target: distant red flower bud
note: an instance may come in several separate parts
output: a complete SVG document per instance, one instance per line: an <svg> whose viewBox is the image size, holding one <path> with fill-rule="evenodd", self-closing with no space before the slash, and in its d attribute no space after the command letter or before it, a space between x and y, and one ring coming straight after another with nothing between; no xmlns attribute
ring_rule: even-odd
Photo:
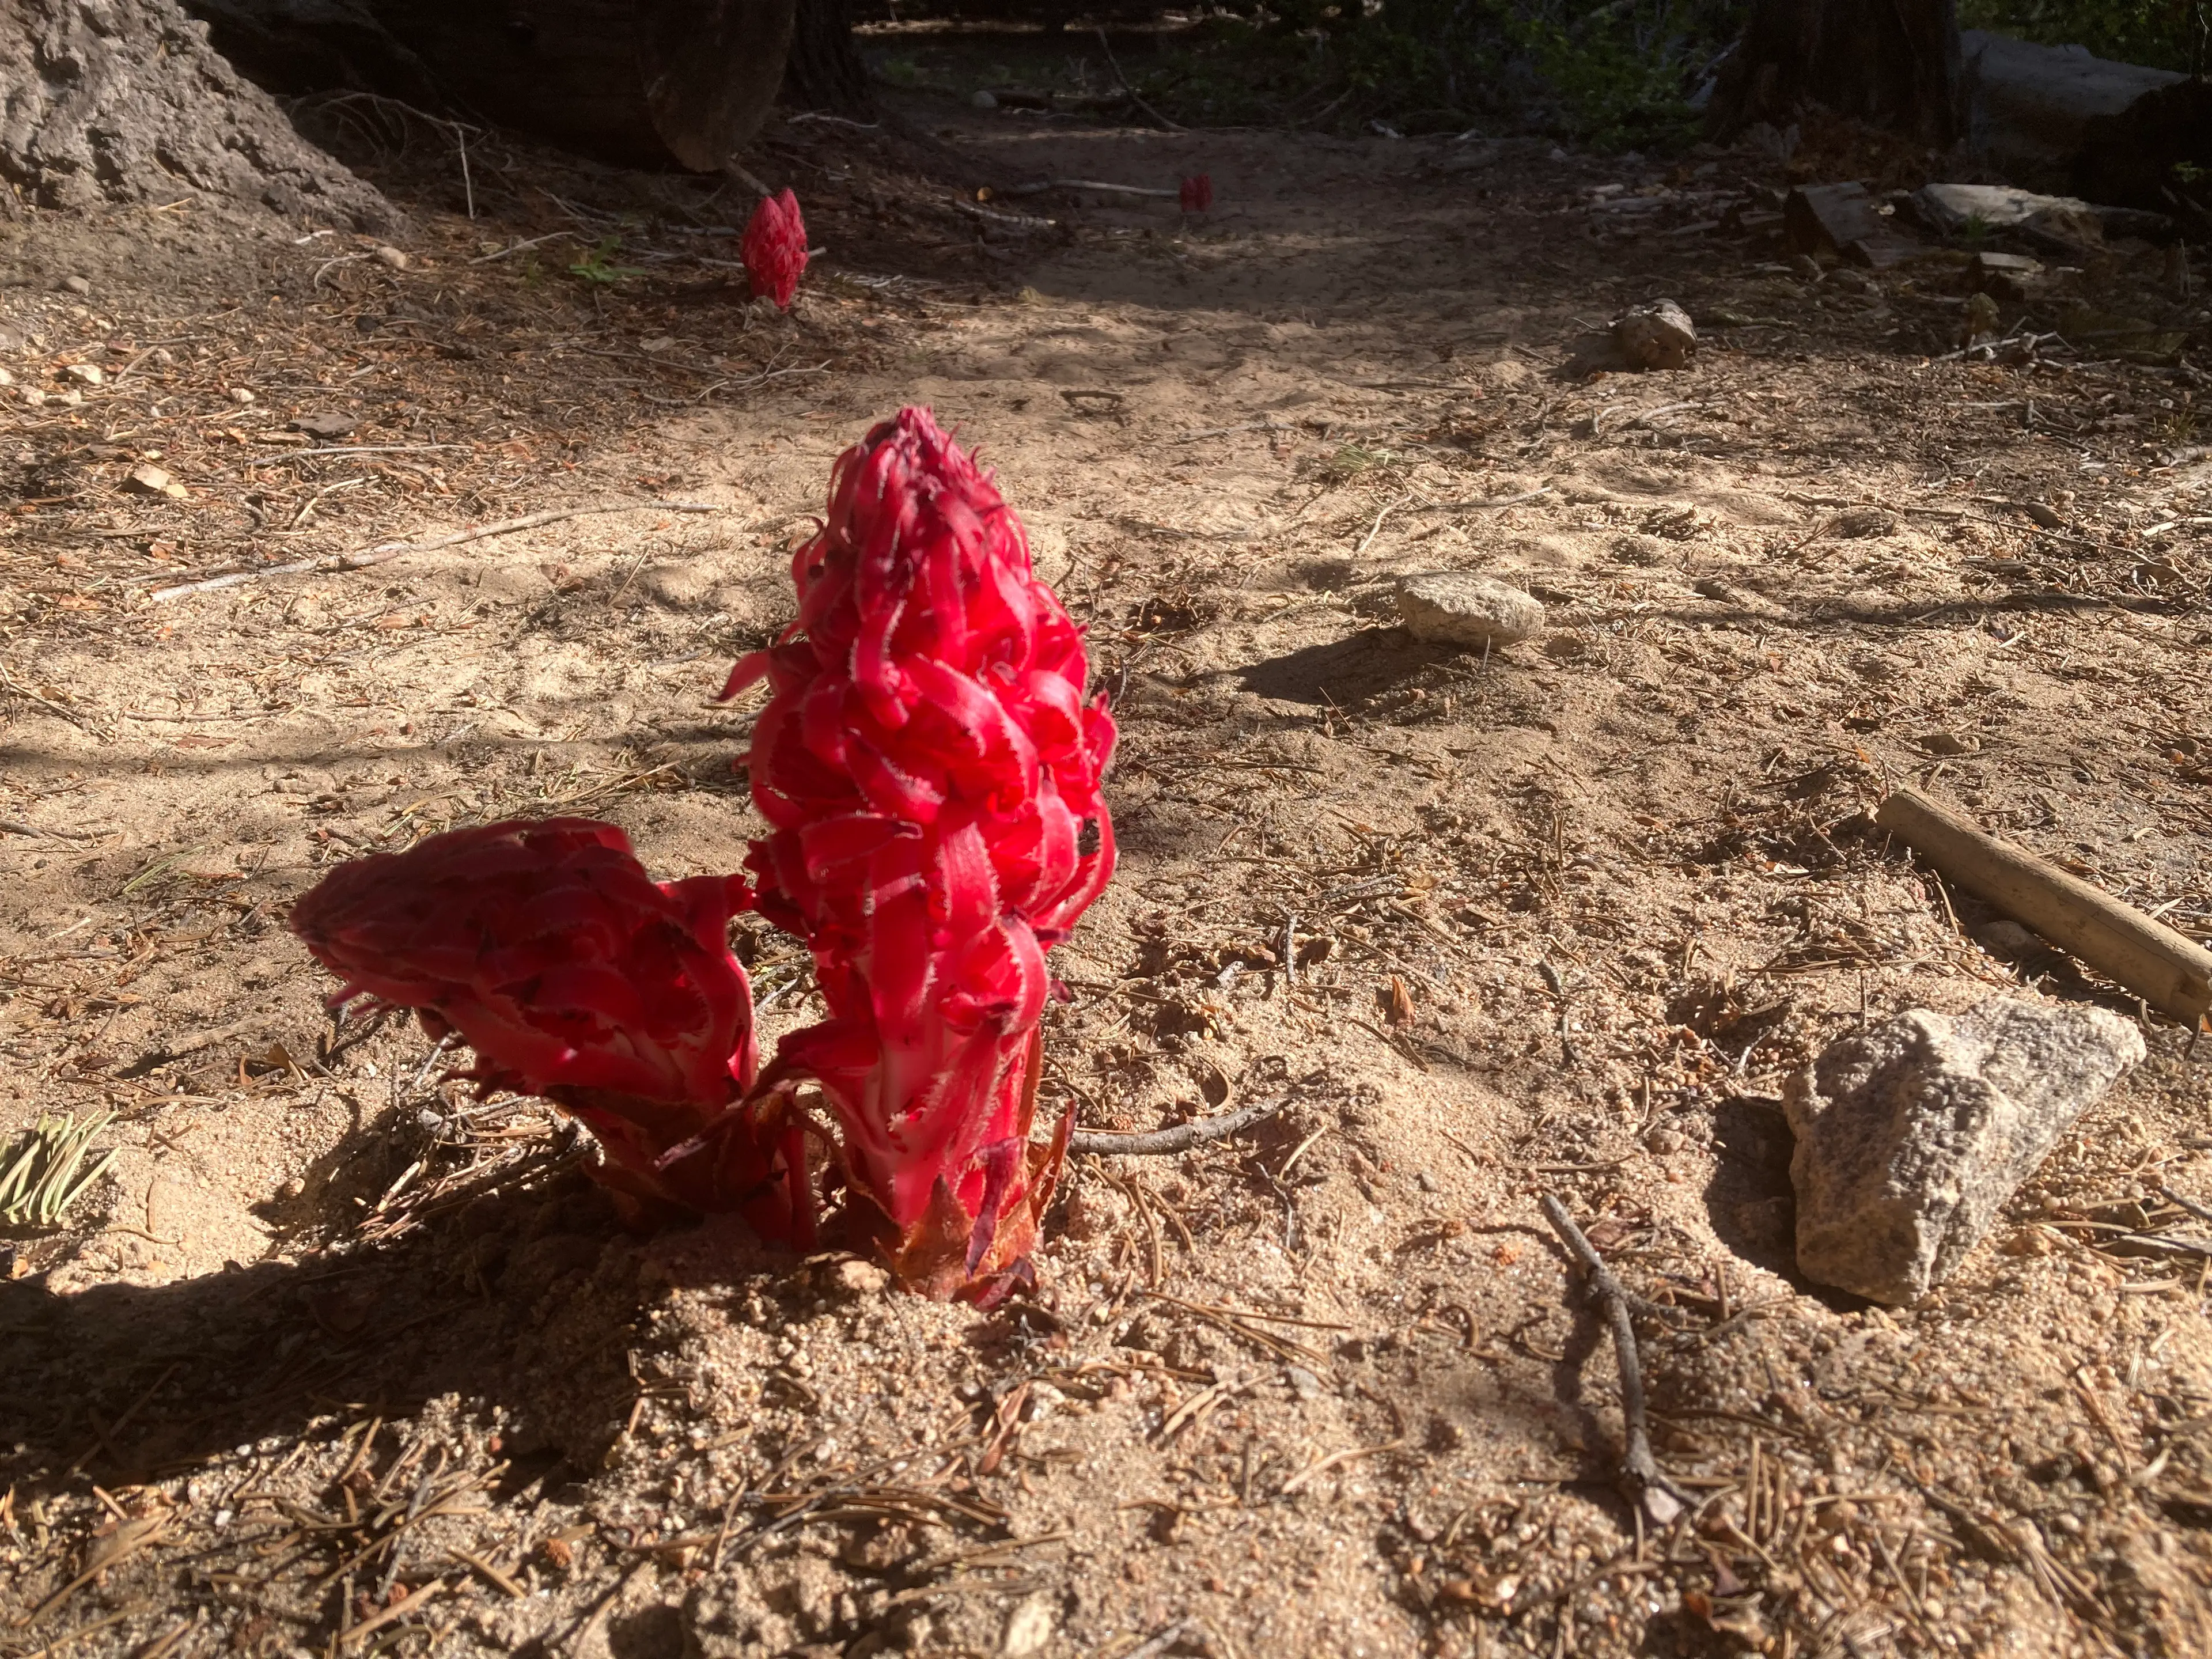
<svg viewBox="0 0 2212 1659"><path fill-rule="evenodd" d="M1022 526L992 482L921 409L880 424L836 463L826 525L794 557L799 615L780 644L738 663L725 696L765 675L774 692L755 726L749 765L755 801L774 830L750 854L763 915L809 940L830 1018L783 1038L762 1090L818 1081L839 1119L852 1195L881 1213L880 1239L902 1279L933 1294L988 1293L992 1279L1023 1271L1063 1146L1030 1147L1039 1019L1050 988L1043 952L1065 936L1111 875L1115 842L1100 785L1115 734L1102 702L1083 702L1088 669L1079 629L1033 570Z"/></svg>
<svg viewBox="0 0 2212 1659"><path fill-rule="evenodd" d="M431 836L403 854L374 855L341 865L294 906L290 926L318 958L345 981L335 1002L365 994L416 1011L433 1036L457 1034L477 1051L477 1083L544 1096L565 1106L592 1128L617 1171L610 1182L631 1194L708 1209L744 1209L766 1233L812 1239L801 1146L782 1119L737 1106L757 1064L750 989L726 939L728 918L749 899L743 877L700 877L659 885L647 878L621 829L591 820L499 823Z"/></svg>
<svg viewBox="0 0 2212 1659"><path fill-rule="evenodd" d="M788 309L808 261L807 235L795 193L787 187L776 196L760 198L741 237L740 253L754 296L769 295L780 309Z"/></svg>
<svg viewBox="0 0 2212 1659"><path fill-rule="evenodd" d="M1179 189L1179 199L1182 210L1188 212L1200 212L1210 210L1213 203L1213 187L1210 174L1202 173L1182 179Z"/></svg>

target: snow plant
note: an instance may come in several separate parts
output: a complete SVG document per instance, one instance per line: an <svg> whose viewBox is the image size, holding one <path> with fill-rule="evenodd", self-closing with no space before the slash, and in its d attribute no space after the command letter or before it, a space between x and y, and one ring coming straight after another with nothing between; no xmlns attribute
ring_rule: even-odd
<svg viewBox="0 0 2212 1659"><path fill-rule="evenodd" d="M779 310L788 310L808 261L807 235L797 198L787 187L776 195L761 197L742 234L739 251L752 295L770 297Z"/></svg>
<svg viewBox="0 0 2212 1659"><path fill-rule="evenodd" d="M476 1082L550 1098L592 1128L606 1154L597 1173L634 1211L739 1212L763 1237L813 1249L825 1200L838 1237L879 1254L908 1285L929 1294L993 1300L1027 1278L1029 1255L1065 1152L1066 1118L1033 1144L1042 1012L1056 989L1045 960L1111 877L1114 839L1101 787L1115 734L1103 699L1088 700L1082 632L1033 569L1023 526L993 482L923 410L904 409L838 459L825 522L793 558L799 614L775 644L738 662L723 694L769 684L744 765L769 834L751 842L744 874L654 883L617 827L580 819L506 823L455 831L340 866L294 907L292 927L343 984L336 1003L363 996L417 1011L426 1031L474 1048ZM828 1017L781 1038L772 1064L757 1069L750 989L726 939L730 916L747 908L804 939Z"/></svg>
<svg viewBox="0 0 2212 1659"><path fill-rule="evenodd" d="M738 664L725 697L765 677L773 694L755 726L748 767L755 803L773 830L749 856L763 915L808 941L830 1018L783 1038L761 1085L771 1092L817 1083L839 1122L851 1209L907 1282L938 1293L1020 1269L1060 1164L1066 1122L1042 1149L1030 1145L1039 1060L1039 1020L1052 988L1044 960L1109 879L1115 848L1101 786L1115 733L1102 699L1086 703L1083 635L1050 588L1035 577L1024 527L988 475L919 408L880 424L836 464L826 523L793 558L799 612L781 642Z"/></svg>

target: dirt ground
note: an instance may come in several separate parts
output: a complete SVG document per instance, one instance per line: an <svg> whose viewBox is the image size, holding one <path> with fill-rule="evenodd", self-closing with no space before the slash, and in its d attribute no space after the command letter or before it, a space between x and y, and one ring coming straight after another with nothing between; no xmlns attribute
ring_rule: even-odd
<svg viewBox="0 0 2212 1659"><path fill-rule="evenodd" d="M772 1655L2212 1653L2212 1336L2203 1226L2166 1193L2212 1202L2205 1063L2172 1024L2146 1019L2151 1057L2069 1138L1953 1283L1917 1308L1882 1310L1796 1275L1782 1079L1861 1021L2016 988L2141 1012L2061 958L1984 947L1989 918L1867 827L1885 785L1914 781L2188 933L2209 934L2211 465L2194 445L2207 382L2187 364L2107 362L2060 338L1967 361L1958 258L1814 277L1765 229L1785 166L1753 149L1656 163L1483 143L1137 130L908 95L929 141L789 120L750 161L801 194L823 255L790 317L750 309L732 279L734 187L583 171L520 147L476 146L468 193L434 134L393 130L383 182L415 227L401 249L191 205L0 227L0 1137L52 1112L112 1115L92 1144L118 1156L59 1227L0 1242L0 1655L277 1659L510 1651L604 1659ZM1112 794L1122 872L1059 961L1045 1090L1094 1128L1145 1128L1280 1096L1277 1115L1184 1158L1078 1157L1028 1298L989 1314L889 1294L869 1263L766 1252L730 1224L631 1237L579 1170L589 1147L539 1103L471 1097L403 1021L331 1024L283 910L330 863L452 825L561 811L617 821L663 878L732 868L758 823L732 763L757 702L711 702L729 664L789 614L787 558L842 447L902 402L926 403L983 448L1091 644L1124 733ZM1624 1502L1613 1351L1537 1204L1559 1194L1635 1291L1659 1460L1694 1504L1662 1527ZM1393 579L1429 568L1494 573L1549 607L1542 638L1484 658L1419 647L1394 624ZM2069 293L2209 336L2163 249L2089 252L2001 331L2048 333ZM1651 375L1571 372L1583 337L1626 304L1668 295L1705 325L1693 367ZM810 1017L798 949L752 921L745 943L769 1036ZM337 556L564 508L609 509L342 569ZM1217 207L1006 185L1049 176L1166 187L1206 171Z"/></svg>

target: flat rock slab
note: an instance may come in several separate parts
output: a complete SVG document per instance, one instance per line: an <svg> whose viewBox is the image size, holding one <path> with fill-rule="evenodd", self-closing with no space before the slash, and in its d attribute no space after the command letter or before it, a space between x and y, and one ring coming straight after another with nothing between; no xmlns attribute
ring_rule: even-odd
<svg viewBox="0 0 2212 1659"><path fill-rule="evenodd" d="M1786 1085L1784 1108L1797 1139L1792 1162L1799 1267L1808 1277L1887 1304L1913 1303L1948 1279L1992 1224L2002 1206L2086 1109L2146 1054L2136 1025L2110 1012L2008 996L1989 999L1960 1017L1918 1008L1832 1044Z"/></svg>
<svg viewBox="0 0 2212 1659"><path fill-rule="evenodd" d="M1501 648L1526 640L1542 630L1546 616L1542 604L1523 591L1489 577L1466 573L1440 572L1406 576L1399 581L1396 596L1399 612L1406 628L1416 639L1474 650Z"/></svg>

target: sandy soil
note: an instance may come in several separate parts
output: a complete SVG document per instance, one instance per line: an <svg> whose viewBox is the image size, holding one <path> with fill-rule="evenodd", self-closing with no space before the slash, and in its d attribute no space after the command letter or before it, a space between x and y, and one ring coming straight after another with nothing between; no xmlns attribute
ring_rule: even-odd
<svg viewBox="0 0 2212 1659"><path fill-rule="evenodd" d="M1988 919L1866 829L1885 782L1916 780L2188 932L2206 933L2208 471L2197 373L2081 357L1963 362L1957 262L1812 279L1739 222L1784 176L1747 151L1662 166L1431 143L1101 129L935 106L936 178L888 137L793 124L763 150L830 248L791 318L750 311L730 281L732 194L484 149L472 222L434 155L387 180L420 229L404 253L197 210L21 221L0 233L0 1134L52 1112L103 1113L115 1163L57 1230L0 1243L0 1653L173 1659L496 1650L629 1659L764 1654L2203 1654L2212 1643L2212 1367L2203 1253L2109 1241L2204 1231L2166 1192L2212 1201L2204 1074L2180 1030L2147 1020L2152 1057L2063 1146L1954 1282L1920 1308L1880 1310L1796 1276L1781 1079L1861 1020L2016 987L2141 1012L2056 957L2010 960L1975 940ZM1180 1158L1078 1158L1030 1299L988 1315L888 1294L868 1263L775 1256L725 1225L632 1237L577 1169L589 1148L538 1103L471 1098L402 1022L331 1028L283 909L329 863L451 825L560 810L615 819L664 877L730 868L757 824L732 763L754 705L710 702L728 664L788 614L787 558L842 447L901 402L927 403L987 451L1116 696L1122 874L1061 955L1045 1089L1094 1127L1143 1128L1282 1095L1255 1131ZM1613 1354L1536 1203L1558 1194L1635 1290L1661 1462L1695 1504L1661 1526L1623 1500ZM1394 623L1393 578L1440 568L1505 576L1550 607L1542 639L1480 659L1418 647ZM1562 374L1591 325L1664 294L1707 325L1694 368L1646 376ZM186 581L576 507L612 511L390 559L163 597ZM2153 248L2093 253L2059 286L2205 332ZM1217 210L1078 192L973 200L975 184L1046 175L1164 185L1206 170ZM811 987L789 940L747 936L769 1033L806 1019ZM309 414L356 422L328 448L285 428Z"/></svg>

